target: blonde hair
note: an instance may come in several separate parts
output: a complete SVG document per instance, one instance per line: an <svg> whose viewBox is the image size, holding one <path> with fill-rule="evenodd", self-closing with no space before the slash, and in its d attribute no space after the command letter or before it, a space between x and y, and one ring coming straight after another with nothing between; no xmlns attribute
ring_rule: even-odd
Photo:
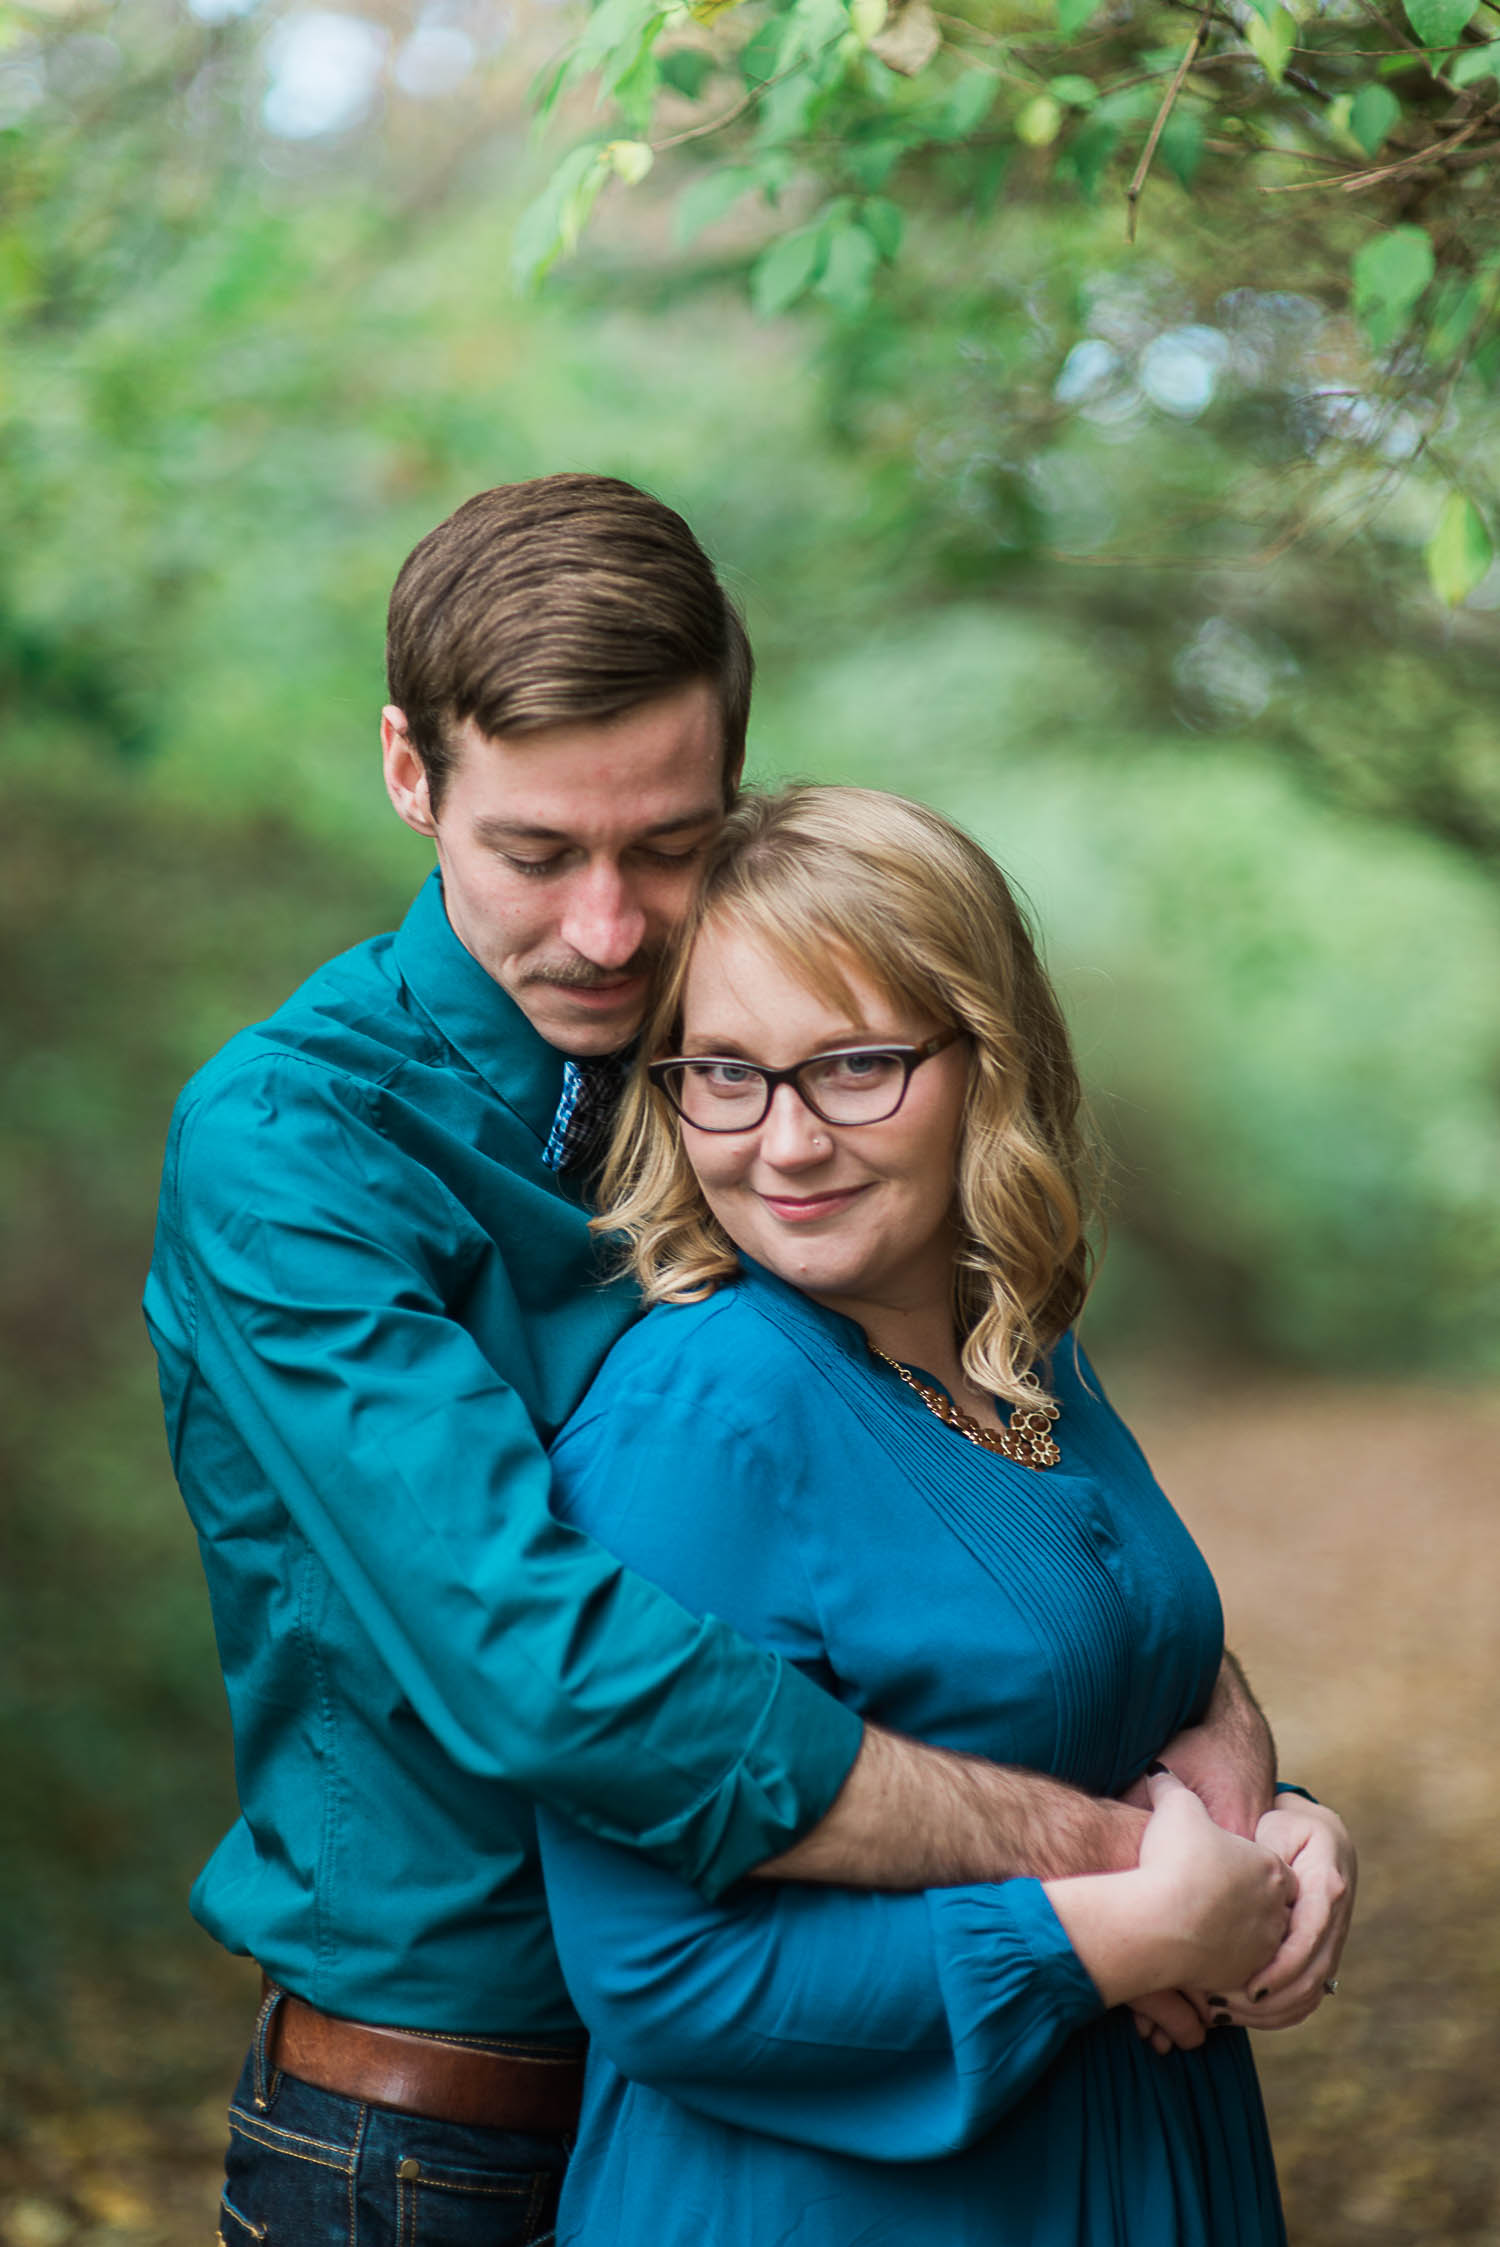
<svg viewBox="0 0 1500 2247"><path fill-rule="evenodd" d="M684 1149L679 1118L645 1075L646 1061L678 1049L683 991L695 938L710 923L768 946L797 981L834 1004L853 1004L843 965L852 961L898 1005L968 1033L968 1078L956 1159L955 1210L959 1228L953 1307L965 1375L976 1387L1018 1404L1027 1396L1022 1382L1077 1317L1088 1291L1093 1257L1084 1234L1093 1164L1081 1117L1081 1091L1065 1024L1023 916L999 868L970 837L939 813L896 796L865 788L809 785L739 800L711 850L696 907L670 952L658 998L648 1019L603 1178L597 1229L621 1237L623 1260L649 1303L701 1300L739 1271L739 1254L708 1209Z"/></svg>

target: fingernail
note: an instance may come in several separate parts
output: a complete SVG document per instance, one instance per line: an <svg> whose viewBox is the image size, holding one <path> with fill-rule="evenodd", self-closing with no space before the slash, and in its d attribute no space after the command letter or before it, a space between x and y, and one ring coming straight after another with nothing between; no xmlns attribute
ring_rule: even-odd
<svg viewBox="0 0 1500 2247"><path fill-rule="evenodd" d="M1154 1759L1147 1767L1147 1776L1168 1774L1168 1767L1162 1762Z"/></svg>
<svg viewBox="0 0 1500 2247"><path fill-rule="evenodd" d="M1209 1993L1206 2000L1211 2007L1218 2008L1225 2008L1228 2002L1226 1997Z"/></svg>
<svg viewBox="0 0 1500 2247"><path fill-rule="evenodd" d="M1231 2014L1227 2011L1217 2011L1212 2014L1213 2025L1220 2027L1233 2026Z"/></svg>

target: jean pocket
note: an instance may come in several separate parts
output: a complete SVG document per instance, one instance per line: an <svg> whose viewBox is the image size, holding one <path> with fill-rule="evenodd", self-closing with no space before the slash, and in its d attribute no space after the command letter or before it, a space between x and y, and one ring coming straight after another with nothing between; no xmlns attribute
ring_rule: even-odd
<svg viewBox="0 0 1500 2247"><path fill-rule="evenodd" d="M226 2247L250 2247L258 2241L266 2247L350 2247L355 2149L271 2121L269 2117L232 2106L224 2188L220 2206L220 2237Z"/></svg>
<svg viewBox="0 0 1500 2247"><path fill-rule="evenodd" d="M407 2155L396 2163L397 2214L396 2247L543 2247L554 2235L560 2175L553 2171L482 2169L435 2162Z"/></svg>

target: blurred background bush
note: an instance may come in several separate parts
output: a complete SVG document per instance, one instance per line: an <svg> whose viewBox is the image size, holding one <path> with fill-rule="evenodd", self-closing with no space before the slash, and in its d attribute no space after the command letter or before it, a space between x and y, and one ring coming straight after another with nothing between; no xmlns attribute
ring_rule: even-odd
<svg viewBox="0 0 1500 2247"><path fill-rule="evenodd" d="M332 951L398 919L425 861L384 805L375 751L385 593L409 545L473 489L568 466L625 474L686 512L746 608L759 657L753 776L855 779L923 795L975 828L1031 897L1115 1159L1113 1220L1094 1340L1223 1576L1232 1620L1299 1774L1364 1821L1372 1905L1340 2015L1266 2058L1297 2236L1323 2243L1500 2241L1493 1626L1500 1335L1499 571L1449 613L1420 571L1439 490L1387 400L1374 439L1343 376L1355 349L1300 224L1280 247L1161 181L1158 226L1127 251L1117 207L1006 188L982 147L938 158L912 184L906 257L865 301L758 321L744 286L762 239L742 215L681 249L654 187L619 197L541 298L519 299L505 278L514 218L556 157L528 139L524 85L569 29L563 10L468 0L307 10L250 0L53 0L0 7L0 465L7 531L0 552L0 1711L0 2238L27 2247L206 2237L222 2102L246 2019L247 1980L186 1921L186 1886L233 1810L224 1712L196 1557L170 1481L139 1307L166 1116L191 1069ZM1493 394L1475 386L1449 451L1493 438Z"/></svg>

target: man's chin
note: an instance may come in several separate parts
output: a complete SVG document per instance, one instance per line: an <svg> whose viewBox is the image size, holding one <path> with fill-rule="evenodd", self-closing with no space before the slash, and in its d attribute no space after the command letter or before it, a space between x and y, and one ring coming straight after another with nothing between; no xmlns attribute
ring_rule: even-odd
<svg viewBox="0 0 1500 2247"><path fill-rule="evenodd" d="M519 1002L538 1034L565 1054L578 1059L595 1058L615 1053L630 1043L640 1029L646 1010L646 993L626 1000L623 995L611 1004L603 1004L604 994L579 993L552 985L529 993Z"/></svg>

